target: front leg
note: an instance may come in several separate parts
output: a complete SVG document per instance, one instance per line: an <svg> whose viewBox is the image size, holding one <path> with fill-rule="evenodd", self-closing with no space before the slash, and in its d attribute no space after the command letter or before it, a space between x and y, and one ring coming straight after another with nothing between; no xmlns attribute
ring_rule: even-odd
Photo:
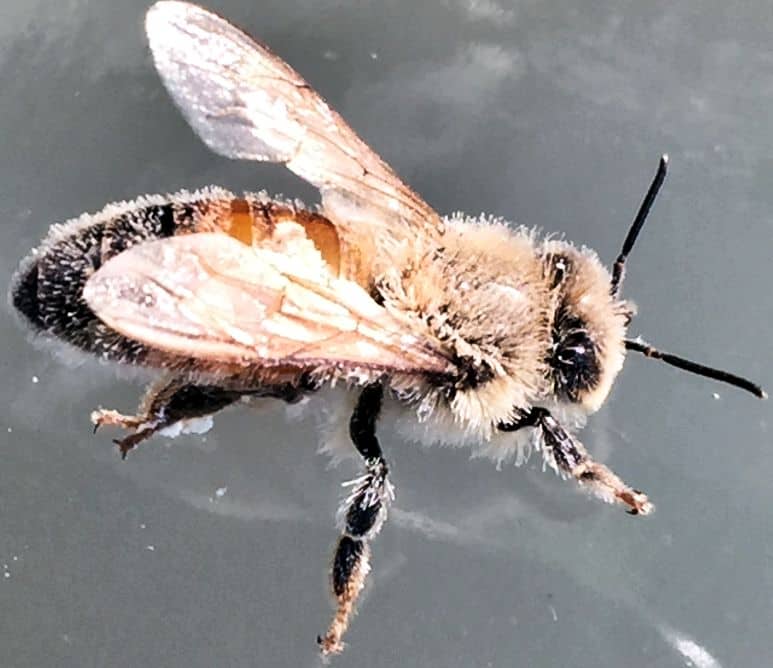
<svg viewBox="0 0 773 668"><path fill-rule="evenodd" d="M627 486L611 469L593 460L581 442L564 429L547 409L535 407L521 417L517 422L499 424L500 431L514 431L528 426L540 429L544 444L544 455L549 463L563 474L568 474L602 500L612 503L619 503L628 507L628 513L635 515L648 515L655 509L645 493Z"/></svg>
<svg viewBox="0 0 773 668"><path fill-rule="evenodd" d="M342 637L349 625L358 598L370 569L370 541L377 535L386 519L388 506L395 496L388 475L388 469L375 433L376 424L381 408L383 397L383 386L378 383L367 387L362 391L350 420L350 434L352 441L365 463L365 475L346 484L353 487L351 494L345 499L339 512L342 534L338 542L333 561L331 579L337 605L335 614L326 634L317 638L323 654L339 653L343 648Z"/></svg>

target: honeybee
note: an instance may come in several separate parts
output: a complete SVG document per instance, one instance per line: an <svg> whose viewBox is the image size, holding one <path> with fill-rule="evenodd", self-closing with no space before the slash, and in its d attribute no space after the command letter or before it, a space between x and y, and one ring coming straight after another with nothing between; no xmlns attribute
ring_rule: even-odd
<svg viewBox="0 0 773 668"><path fill-rule="evenodd" d="M347 431L364 467L343 502L331 576L336 608L330 627L318 640L322 653L337 653L370 569L370 544L385 522L394 491L375 427L386 407L408 417L417 440L471 445L500 460L511 456L520 462L533 447L563 478L571 478L596 497L642 516L654 510L649 498L592 458L575 434L606 399L629 349L765 397L763 390L746 379L663 352L626 333L636 309L620 295L628 257L666 175L665 155L611 270L592 251L487 217L441 216L395 174L287 63L224 19L191 3L163 0L147 11L146 29L155 65L173 100L199 137L215 152L233 158L280 163L319 189L322 203L314 209L259 193L239 195L214 187L111 204L98 213L53 226L44 242L22 262L11 286L11 303L35 331L112 361L161 370L160 379L148 389L134 416L102 409L92 413L93 424L118 426L129 433L117 442L123 456L153 434L217 412L247 397L271 397L293 403L329 385L342 384L353 394Z"/></svg>

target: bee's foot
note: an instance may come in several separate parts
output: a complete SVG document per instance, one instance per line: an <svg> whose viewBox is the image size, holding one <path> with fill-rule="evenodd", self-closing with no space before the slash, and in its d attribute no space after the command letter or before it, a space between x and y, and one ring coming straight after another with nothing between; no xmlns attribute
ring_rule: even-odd
<svg viewBox="0 0 773 668"><path fill-rule="evenodd" d="M104 409L99 409L92 412L91 420L94 425L94 433L100 426L115 426L133 432L121 439L114 439L114 443L118 445L122 460L126 458L128 452L135 448L139 443L148 438L158 429L158 425L150 422L146 418L138 416L127 416L114 410Z"/></svg>
<svg viewBox="0 0 773 668"><path fill-rule="evenodd" d="M324 636L317 636L317 642L319 646L321 654L324 656L339 654L343 651L345 645L337 634L329 630Z"/></svg>
<svg viewBox="0 0 773 668"><path fill-rule="evenodd" d="M90 420L94 425L94 433L102 426L116 426L125 430L135 429L140 426L145 420L138 416L129 416L122 414L115 410L100 408L91 412Z"/></svg>
<svg viewBox="0 0 773 668"><path fill-rule="evenodd" d="M619 500L629 507L627 512L632 515L640 515L645 516L651 514L654 510L654 504L648 498L646 494L638 490L633 489L622 492L618 496Z"/></svg>
<svg viewBox="0 0 773 668"><path fill-rule="evenodd" d="M122 460L125 460L129 452L137 446L141 442L150 437L155 431L155 427L146 427L127 436L122 439L114 439L113 442L118 446Z"/></svg>

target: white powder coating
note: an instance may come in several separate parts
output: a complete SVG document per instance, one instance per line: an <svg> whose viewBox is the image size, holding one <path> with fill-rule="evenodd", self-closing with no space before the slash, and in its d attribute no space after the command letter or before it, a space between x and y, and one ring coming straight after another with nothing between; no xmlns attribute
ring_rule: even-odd
<svg viewBox="0 0 773 668"><path fill-rule="evenodd" d="M182 434L205 434L213 427L214 421L211 415L206 417L188 419L179 421L159 431L160 435L170 438L175 438Z"/></svg>

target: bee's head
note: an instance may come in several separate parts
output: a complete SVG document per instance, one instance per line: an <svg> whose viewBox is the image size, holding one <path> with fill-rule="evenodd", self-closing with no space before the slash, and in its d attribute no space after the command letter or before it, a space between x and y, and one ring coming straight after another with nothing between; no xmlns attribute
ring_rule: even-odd
<svg viewBox="0 0 773 668"><path fill-rule="evenodd" d="M641 352L647 356L659 359L679 368L737 386L763 398L767 396L762 388L746 379L660 351L638 339L626 339L626 330L635 312L633 305L619 297L625 271L625 263L666 175L668 157L663 155L658 170L624 242L623 247L610 273L601 263L595 253L586 249L581 250L565 242L547 241L543 250L545 274L553 299L551 330L552 340L547 360L552 376L553 391L557 400L579 405L588 412L596 411L605 400L616 376L622 367L626 349Z"/></svg>
<svg viewBox="0 0 773 668"><path fill-rule="evenodd" d="M594 412L602 405L624 360L626 328L633 314L633 306L612 296L609 289L611 277L594 252L587 249L579 249L568 243L560 241L547 241L543 253L545 272L552 296L551 346L546 357L552 378L553 391L557 400L580 405L588 412Z"/></svg>

